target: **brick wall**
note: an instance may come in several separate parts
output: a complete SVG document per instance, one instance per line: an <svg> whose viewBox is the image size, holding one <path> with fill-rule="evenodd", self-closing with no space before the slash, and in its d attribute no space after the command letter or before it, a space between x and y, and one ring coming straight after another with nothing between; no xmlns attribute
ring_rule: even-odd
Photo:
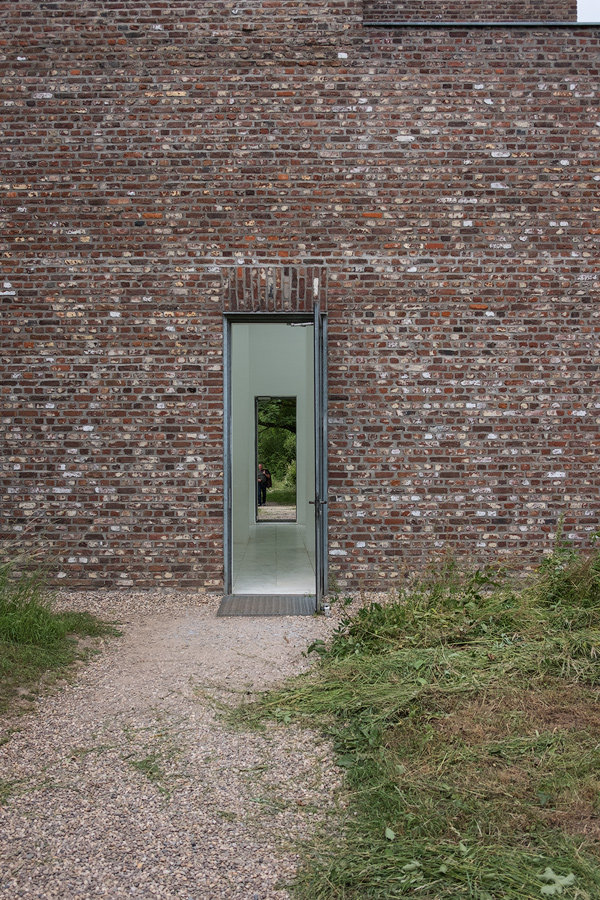
<svg viewBox="0 0 600 900"><path fill-rule="evenodd" d="M553 22L577 22L577 4L576 0L364 0L364 22L396 22L425 21L460 22L536 22L540 21Z"/></svg>
<svg viewBox="0 0 600 900"><path fill-rule="evenodd" d="M166 4L58 2L0 3L4 35L0 99L3 103L1 347L2 518L5 535L42 533L54 549L67 583L220 585L222 576L222 313L227 310L230 268L295 265L327 269L330 340L330 560L341 584L383 585L445 547L478 557L519 554L529 560L547 548L560 513L566 513L567 532L581 542L598 526L598 333L600 326L598 243L599 30L593 29L363 29L361 2L263 2Z"/></svg>

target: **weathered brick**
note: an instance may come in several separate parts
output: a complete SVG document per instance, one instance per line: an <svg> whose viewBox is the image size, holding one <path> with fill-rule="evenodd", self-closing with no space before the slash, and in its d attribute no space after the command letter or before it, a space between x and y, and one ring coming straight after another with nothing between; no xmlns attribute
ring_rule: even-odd
<svg viewBox="0 0 600 900"><path fill-rule="evenodd" d="M474 0L364 0L364 22L406 22L417 21L440 22L577 22L577 0L486 0L486 2L474 2Z"/></svg>
<svg viewBox="0 0 600 900"><path fill-rule="evenodd" d="M329 317L329 560L340 584L380 586L446 549L477 559L514 555L530 561L548 548L560 514L573 541L585 541L598 526L599 302L598 155L599 28L365 28L360 0L249 0L203 4L182 0L152 3L0 2L3 29L0 98L3 104L0 365L3 534L47 538L69 583L221 586L223 567L223 313L266 309L311 312L315 277ZM544 4L550 18L571 18L572 4ZM481 18L491 7L470 3L471 18ZM533 19L538 3L519 6Z"/></svg>

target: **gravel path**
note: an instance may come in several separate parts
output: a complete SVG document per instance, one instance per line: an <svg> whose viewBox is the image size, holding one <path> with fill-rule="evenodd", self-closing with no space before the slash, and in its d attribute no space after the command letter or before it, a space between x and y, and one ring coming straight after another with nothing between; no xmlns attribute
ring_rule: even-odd
<svg viewBox="0 0 600 900"><path fill-rule="evenodd" d="M267 504L266 506L262 506L257 511L257 521L296 521L296 506L284 506L274 505L270 506Z"/></svg>
<svg viewBox="0 0 600 900"><path fill-rule="evenodd" d="M99 592L62 594L59 606L86 609L119 623L123 636L110 639L102 653L80 670L75 680L39 700L36 711L3 726L5 742L0 748L0 839L0 898L59 898L65 900L140 898L182 898L186 900L284 900L298 862L292 842L311 833L335 805L340 773L332 764L330 748L315 734L294 727L270 724L264 732L243 732L229 727L219 716L220 703L233 703L305 669L310 665L302 654L310 640L326 637L336 622L322 617L216 619L219 597L171 591Z"/></svg>

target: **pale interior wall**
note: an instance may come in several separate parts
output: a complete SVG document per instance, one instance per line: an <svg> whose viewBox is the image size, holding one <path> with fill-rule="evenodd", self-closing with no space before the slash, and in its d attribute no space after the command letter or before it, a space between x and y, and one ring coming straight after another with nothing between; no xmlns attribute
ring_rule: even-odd
<svg viewBox="0 0 600 900"><path fill-rule="evenodd" d="M311 556L314 552L316 535L315 534L314 506L308 504L308 500L314 500L315 494L314 411L314 327L298 329L305 333L304 386L303 427L306 431L306 437L304 441L305 452L303 454L303 522L307 524L305 542Z"/></svg>
<svg viewBox="0 0 600 900"><path fill-rule="evenodd" d="M250 525L254 523L256 482L255 467L254 402L256 396L297 397L297 520L299 525L306 526L306 539L309 549L314 548L314 507L307 502L314 499L313 327L297 327L276 323L233 323L232 328L232 524L234 543L247 542L249 535Z"/></svg>

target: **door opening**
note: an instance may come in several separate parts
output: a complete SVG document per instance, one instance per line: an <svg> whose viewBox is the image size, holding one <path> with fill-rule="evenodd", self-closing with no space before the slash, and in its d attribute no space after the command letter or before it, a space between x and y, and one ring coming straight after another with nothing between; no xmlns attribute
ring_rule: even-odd
<svg viewBox="0 0 600 900"><path fill-rule="evenodd" d="M297 397L256 397L255 402L255 431L257 474L258 487L256 497L256 522L297 522L296 488L297 484L297 418L296 413Z"/></svg>
<svg viewBox="0 0 600 900"><path fill-rule="evenodd" d="M322 475L326 470L324 458L316 459L317 444L325 451L316 435L315 334L313 319L256 315L227 317L225 350L227 379L225 405L225 486L226 504L225 591L227 595L249 597L258 595L309 596L314 599L313 612L324 580L322 543L317 547L323 500ZM269 470L273 487L266 490L266 505L262 503L259 465ZM321 485L321 494L317 488L317 471ZM294 324L302 324L308 327L289 327Z"/></svg>

